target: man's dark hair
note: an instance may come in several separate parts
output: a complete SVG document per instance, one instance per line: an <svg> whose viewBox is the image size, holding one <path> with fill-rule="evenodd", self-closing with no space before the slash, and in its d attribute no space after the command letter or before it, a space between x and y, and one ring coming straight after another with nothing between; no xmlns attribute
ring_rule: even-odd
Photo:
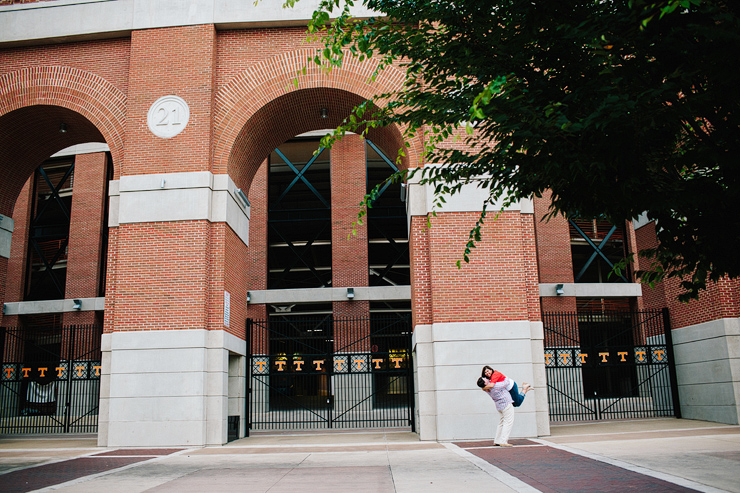
<svg viewBox="0 0 740 493"><path fill-rule="evenodd" d="M478 379L477 384L480 388L484 388L486 384L486 383L485 379L481 377L481 378Z"/></svg>

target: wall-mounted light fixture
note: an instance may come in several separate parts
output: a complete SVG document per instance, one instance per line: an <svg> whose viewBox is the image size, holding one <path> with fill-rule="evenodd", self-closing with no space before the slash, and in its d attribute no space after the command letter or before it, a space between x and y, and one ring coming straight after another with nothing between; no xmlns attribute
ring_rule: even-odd
<svg viewBox="0 0 740 493"><path fill-rule="evenodd" d="M557 284L556 285L556 295L558 295L559 296L564 294L564 288L563 290L564 285L561 283Z"/></svg>
<svg viewBox="0 0 740 493"><path fill-rule="evenodd" d="M407 184L403 183L401 183L400 195L400 199L402 202L406 202L407 196Z"/></svg>
<svg viewBox="0 0 740 493"><path fill-rule="evenodd" d="M327 108L321 108L320 111L320 115L322 119L324 119L328 118L328 112Z"/></svg>
<svg viewBox="0 0 740 493"><path fill-rule="evenodd" d="M73 302L73 309L77 310L81 310L81 303L82 303L80 299L74 299Z"/></svg>
<svg viewBox="0 0 740 493"><path fill-rule="evenodd" d="M64 123L60 123L59 129L59 133L67 133L68 129L67 125Z"/></svg>
<svg viewBox="0 0 740 493"><path fill-rule="evenodd" d="M251 205L245 193L239 188L238 187L235 191L236 194L243 203L244 207L250 207Z"/></svg>
<svg viewBox="0 0 740 493"><path fill-rule="evenodd" d="M251 302L251 294L248 290L247 295L247 303Z"/></svg>
<svg viewBox="0 0 740 493"><path fill-rule="evenodd" d="M354 299L355 295L354 290L354 288L347 288L347 290L346 295L349 300Z"/></svg>

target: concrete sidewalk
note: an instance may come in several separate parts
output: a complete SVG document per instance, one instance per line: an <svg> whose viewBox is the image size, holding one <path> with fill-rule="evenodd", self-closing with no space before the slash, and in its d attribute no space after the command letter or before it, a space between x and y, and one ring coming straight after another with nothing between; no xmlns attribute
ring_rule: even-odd
<svg viewBox="0 0 740 493"><path fill-rule="evenodd" d="M614 491L632 488L654 491L740 491L740 426L674 419L645 420L565 425L553 424L550 438L512 441L518 445L505 450L486 441L450 443L420 442L416 434L391 430L345 433L257 435L219 447L187 449L108 449L95 447L95 436L55 437L0 437L0 487L1 491L140 492L248 491L253 492L337 491L382 492L599 491Z"/></svg>

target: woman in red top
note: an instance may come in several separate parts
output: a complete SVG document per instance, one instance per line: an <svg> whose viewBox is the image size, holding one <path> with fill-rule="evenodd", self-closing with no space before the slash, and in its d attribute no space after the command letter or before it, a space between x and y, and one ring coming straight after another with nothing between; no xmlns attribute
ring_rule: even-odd
<svg viewBox="0 0 740 493"><path fill-rule="evenodd" d="M481 377L487 381L487 385L482 389L485 390L491 389L494 384L507 378L501 373L486 365L482 369ZM523 392L519 392L516 382L512 380L513 384L509 391L513 400L513 406L518 407L522 404L526 393L532 388L527 382L523 383Z"/></svg>

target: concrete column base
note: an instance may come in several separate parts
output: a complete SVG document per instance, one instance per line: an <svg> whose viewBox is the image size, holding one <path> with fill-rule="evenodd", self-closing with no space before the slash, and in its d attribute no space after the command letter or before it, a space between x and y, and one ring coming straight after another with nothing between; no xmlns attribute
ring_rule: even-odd
<svg viewBox="0 0 740 493"><path fill-rule="evenodd" d="M677 378L682 417L688 419L703 420L731 424L740 424L740 318L726 318L673 330L672 335L674 346Z"/></svg>
<svg viewBox="0 0 740 493"><path fill-rule="evenodd" d="M493 439L498 421L498 415L493 400L476 386L483 365L491 366L519 383L528 382L536 388L530 392L521 407L517 408L512 437L533 437L550 435L545 372L542 322L507 321L502 322L474 322L419 325L414 328L414 352L417 429L422 440Z"/></svg>
<svg viewBox="0 0 740 493"><path fill-rule="evenodd" d="M227 417L229 413L229 355L245 356L247 344L226 331L188 330L117 332L102 335L102 368L98 442L100 446L116 447L135 446L192 446L219 445L227 442ZM232 358L232 371L236 363Z"/></svg>

